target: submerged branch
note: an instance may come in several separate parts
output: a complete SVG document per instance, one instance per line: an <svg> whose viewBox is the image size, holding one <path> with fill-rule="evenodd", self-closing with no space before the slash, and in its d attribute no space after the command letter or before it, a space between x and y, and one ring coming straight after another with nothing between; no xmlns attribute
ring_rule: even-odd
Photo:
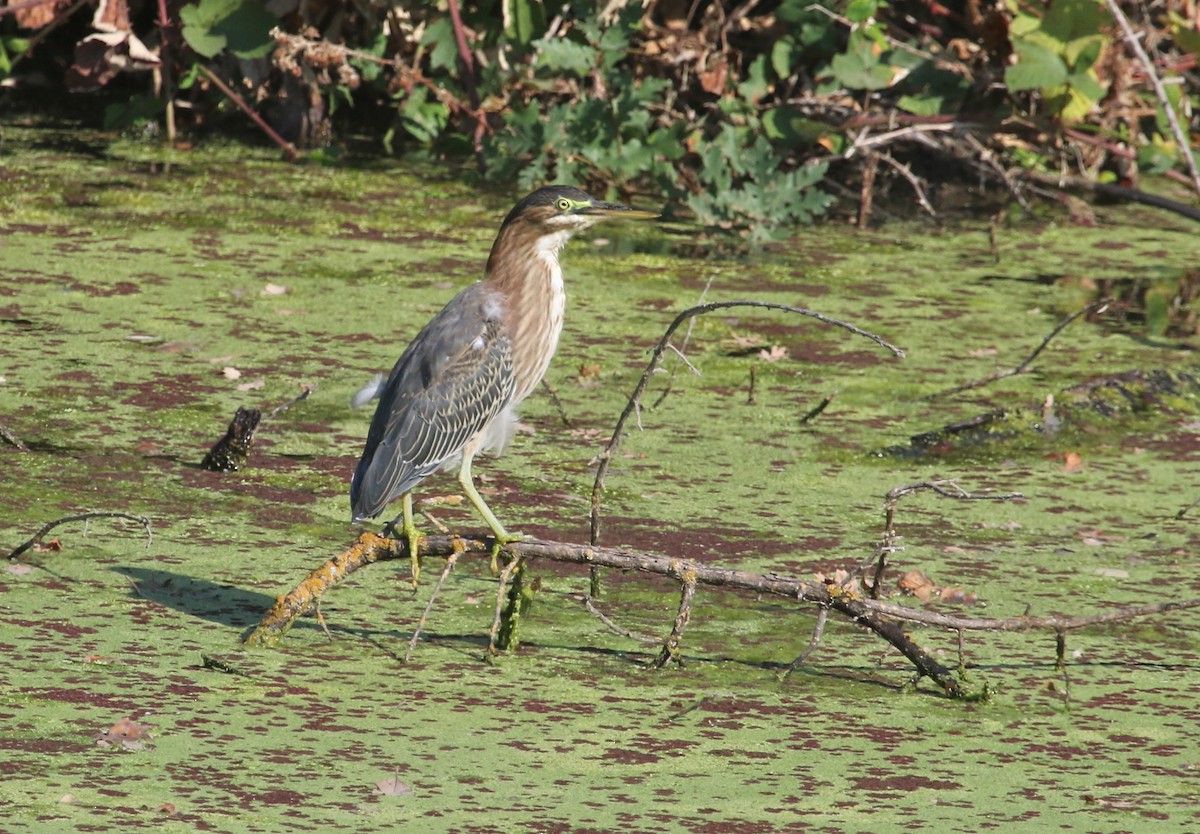
<svg viewBox="0 0 1200 834"><path fill-rule="evenodd" d="M1112 298L1104 298L1087 305L1063 319L1045 336L1041 342L1023 361L1013 368L998 371L980 379L958 385L924 397L930 400L982 387L992 382L1029 372L1031 364L1046 348L1052 340L1076 319L1094 313L1102 313L1113 300Z"/></svg>

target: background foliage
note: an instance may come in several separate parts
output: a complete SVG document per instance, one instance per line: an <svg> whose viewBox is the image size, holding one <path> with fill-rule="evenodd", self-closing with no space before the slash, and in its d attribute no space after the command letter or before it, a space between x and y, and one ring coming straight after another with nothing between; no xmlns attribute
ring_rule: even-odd
<svg viewBox="0 0 1200 834"><path fill-rule="evenodd" d="M1128 4L1127 12L1152 64L1137 61L1105 0L972 0L960 6L871 0L816 4L808 0L669 0L545 3L540 0L423 0L379 8L337 0L301 4L294 0L161 0L156 4L27 0L9 5L0 19L0 77L11 91L68 87L79 95L103 94L109 129L164 127L169 141L227 124L221 116L250 111L277 140L330 157L359 138L393 153L474 154L485 177L525 187L548 181L574 181L608 193L651 192L668 204L685 205L704 223L761 239L826 212L837 195L857 196L865 216L864 195L898 182L932 213L937 183L955 175L983 176L1013 191L1015 169L1075 172L1094 181L1134 184L1143 171L1187 181L1192 164L1170 122L1194 126L1199 83L1200 27L1194 0Z"/></svg>

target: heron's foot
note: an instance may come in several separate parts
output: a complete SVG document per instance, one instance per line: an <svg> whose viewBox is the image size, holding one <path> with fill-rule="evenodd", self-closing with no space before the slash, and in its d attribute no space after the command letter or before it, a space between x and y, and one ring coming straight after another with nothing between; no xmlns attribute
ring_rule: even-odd
<svg viewBox="0 0 1200 834"><path fill-rule="evenodd" d="M414 589L418 586L421 566L419 551L421 541L425 535L413 526L409 526L404 532L410 551L412 578L412 584Z"/></svg>
<svg viewBox="0 0 1200 834"><path fill-rule="evenodd" d="M414 588L418 586L420 571L420 544L425 535L408 519L402 520L398 518L388 523L382 530L382 535L389 538L398 538L402 535L407 542L410 554L412 577L411 581Z"/></svg>
<svg viewBox="0 0 1200 834"><path fill-rule="evenodd" d="M493 576L499 575L500 571L500 555L509 544L522 541L525 537L519 534L512 534L504 532L494 534L493 544L490 551L490 570Z"/></svg>

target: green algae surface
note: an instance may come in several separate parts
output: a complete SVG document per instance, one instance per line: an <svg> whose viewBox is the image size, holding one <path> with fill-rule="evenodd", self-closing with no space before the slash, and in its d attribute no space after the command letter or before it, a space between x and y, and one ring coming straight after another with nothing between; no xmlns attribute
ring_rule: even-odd
<svg viewBox="0 0 1200 834"><path fill-rule="evenodd" d="M459 288L479 277L495 228L517 195L477 194L457 176L368 161L297 167L234 146L175 153L100 137L58 137L7 127L0 163L0 425L26 448L0 443L0 546L14 548L52 518L95 509L149 516L154 535L115 519L55 528L57 544L0 573L0 831L117 831L801 832L1039 830L1093 832L1193 830L1200 801L1200 614L1187 612L1069 635L1066 672L1055 669L1053 635L967 634L965 675L995 692L985 703L959 703L911 680L905 661L848 623L830 621L819 649L785 681L778 675L810 642L813 611L701 588L679 668L646 669L656 647L603 627L578 601L588 579L572 568L536 565L542 588L522 627L522 648L491 666L480 662L496 586L484 563L465 562L449 577L411 664L400 662L438 567L415 595L402 568L376 564L333 590L321 604L327 632L307 617L275 648L249 650L238 642L276 597L353 540L346 489L371 414L348 407L353 391L391 364L415 330ZM907 602L965 616L1092 612L1123 604L1200 596L1198 547L1200 416L1186 397L1153 410L944 453L885 454L918 434L997 409L1041 413L1046 398L1087 380L1137 369L1196 371L1195 340L1151 336L1131 322L1077 321L1050 345L1029 373L948 398L937 392L1021 362L1061 318L1092 300L1080 287L1115 280L1174 281L1200 263L1197 230L1158 213L1103 207L1093 228L1050 217L1013 220L990 249L985 220L948 230L913 224L870 232L810 229L782 247L738 260L704 255L686 224L609 226L564 252L569 294L566 334L549 376L570 425L544 393L526 403L523 430L504 459L477 462L481 489L510 530L584 542L594 463L659 336L676 312L701 300L749 299L805 306L855 323L907 349L900 361L866 341L802 318L737 309L697 319L686 342L689 367L668 362L608 476L601 541L749 570L806 576L852 567L874 552L886 490L913 481L954 477L968 491L1022 492L1020 502L954 502L922 494L900 503L888 594L903 571L920 571L951 595ZM662 638L669 630L679 591L664 580L609 574L599 607L630 633ZM263 420L246 469L209 473L197 465L240 405L271 411L305 386L311 396ZM957 637L924 629L918 639L957 664ZM434 511L451 528L480 529L468 511ZM452 494L453 478L436 476L424 494ZM833 400L813 421L800 421L825 396Z"/></svg>

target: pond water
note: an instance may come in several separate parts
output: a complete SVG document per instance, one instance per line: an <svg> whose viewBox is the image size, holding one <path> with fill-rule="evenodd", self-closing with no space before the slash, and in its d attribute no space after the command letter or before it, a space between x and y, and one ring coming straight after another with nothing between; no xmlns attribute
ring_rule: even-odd
<svg viewBox="0 0 1200 834"><path fill-rule="evenodd" d="M238 640L279 595L353 540L346 490L371 414L348 405L353 391L389 366L424 321L481 272L495 230L517 195L477 191L466 172L418 170L371 160L289 166L262 152L215 144L184 153L88 134L65 136L7 125L0 161L0 542L13 549L50 519L95 509L149 516L154 536L118 519L60 526L46 538L59 540L0 577L5 662L0 672L1 804L10 830L398 831L569 832L972 831L997 826L1084 831L1186 830L1200 800L1200 614L1190 610L1069 635L1067 671L1056 670L1053 634L967 634L967 676L995 692L985 703L958 703L911 679L905 660L851 624L831 620L818 650L784 682L778 674L810 642L813 610L701 588L680 667L648 671L655 649L607 629L578 602L587 578L574 568L537 565L543 584L518 650L491 666L480 662L496 584L483 561L462 562L443 590L412 663L399 662L430 587L413 592L399 563L373 566L330 592L321 606L328 633L307 617L274 649L245 649ZM900 503L888 590L898 601L968 617L1095 612L1119 605L1199 597L1200 416L1193 385L1111 414L1072 410L1072 386L1133 371L1198 372L1184 294L1200 263L1195 225L1147 210L1104 205L1089 226L1054 212L1003 219L989 242L989 220L806 230L771 250L732 257L684 221L606 226L569 244L563 257L569 296L565 335L543 391L525 403L523 429L504 458L477 461L479 487L509 530L584 543L595 462L660 335L677 312L699 301L744 299L802 306L848 321L905 349L900 360L866 339L790 314L728 309L697 319L652 387L608 477L601 542L746 570L804 576L852 568L875 552L887 490L921 480L952 479L971 493L1022 492L1020 501L951 501L925 493ZM673 620L677 588L644 576L608 575L601 610L627 630L662 638ZM271 411L305 387L310 396L263 420L246 469L210 473L197 466L240 405ZM1108 291L1125 293L1111 311L1066 326L1022 374L954 395L945 390L1022 363L1062 319ZM998 411L1007 417L997 436L900 455L913 436ZM926 602L901 596L895 579L918 570L943 594ZM1171 330L1143 320L1147 293L1177 300ZM917 639L955 666L957 636L924 629ZM483 528L468 510L433 511L451 529ZM453 477L435 477L422 495L453 494ZM120 738L109 731L128 718L136 729Z"/></svg>

